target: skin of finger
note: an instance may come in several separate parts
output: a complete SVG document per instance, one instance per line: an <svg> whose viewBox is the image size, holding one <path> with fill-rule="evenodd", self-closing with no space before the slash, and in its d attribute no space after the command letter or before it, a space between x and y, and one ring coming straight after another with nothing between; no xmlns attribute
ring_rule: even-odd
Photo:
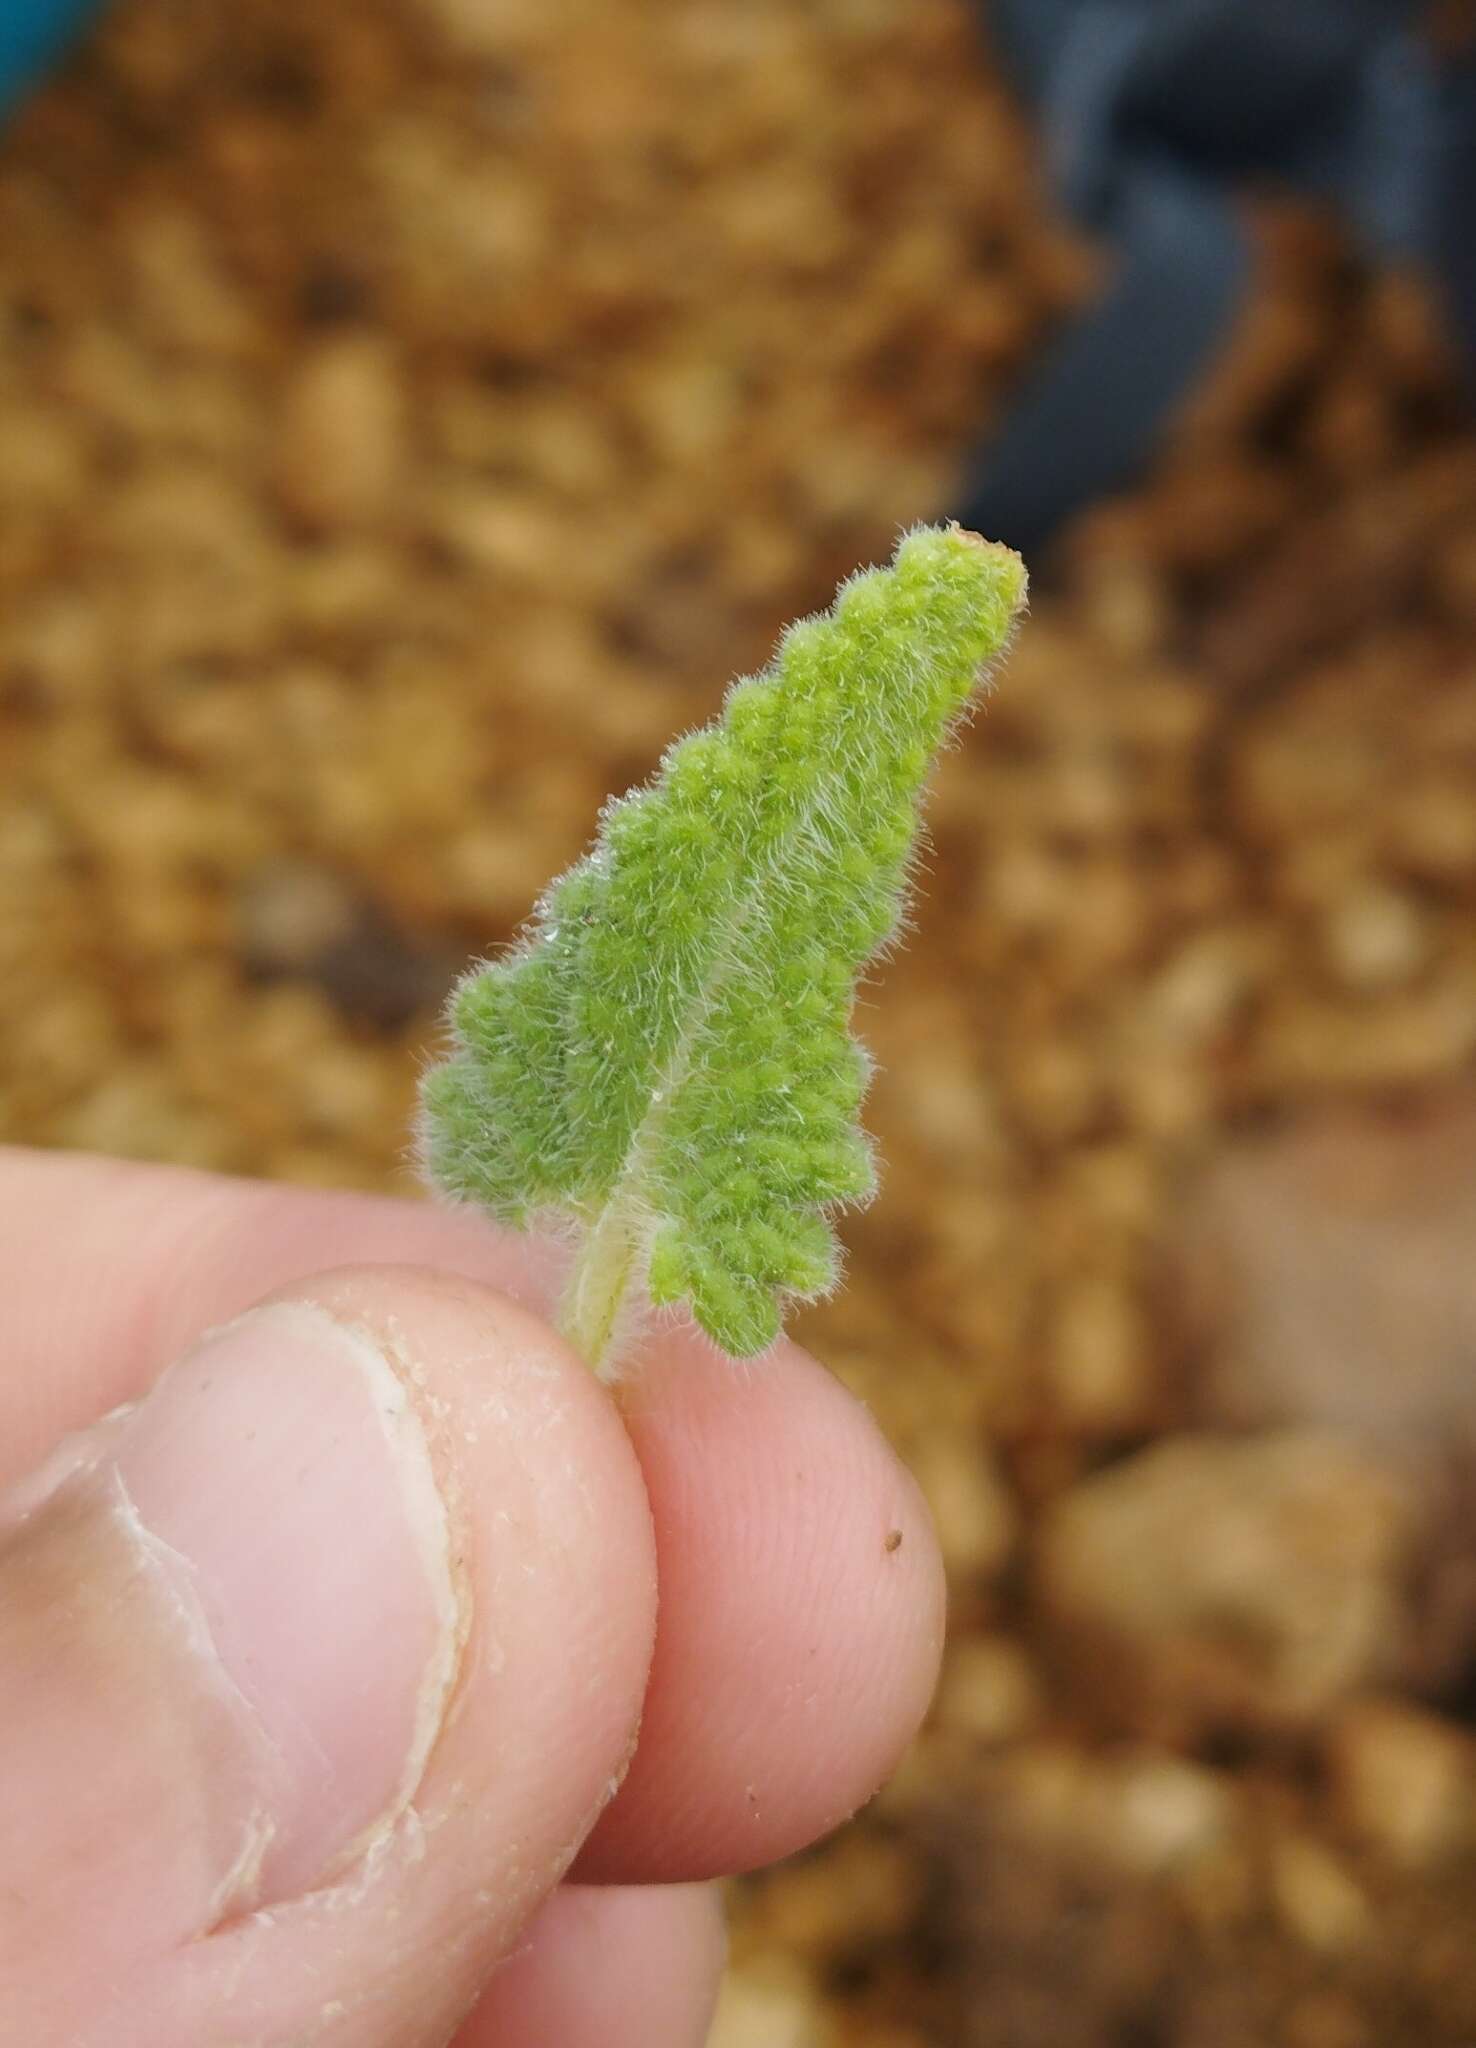
<svg viewBox="0 0 1476 2048"><path fill-rule="evenodd" d="M715 1887L588 1887L566 1884L540 1908L514 1953L501 1965L475 2011L456 2036L451 2048L628 2048L704 2048L711 2027L727 1948L720 1902Z"/></svg>
<svg viewBox="0 0 1476 2048"><path fill-rule="evenodd" d="M422 1264L484 1282L534 1311L546 1311L557 1289L561 1256L541 1241L512 1236L471 1212L378 1196L309 1190L88 1155L0 1146L0 1268L5 1274L7 1351L13 1367L0 1377L0 1487L31 1469L59 1437L145 1390L161 1367L210 1327L227 1321L275 1290L344 1264Z"/></svg>
<svg viewBox="0 0 1476 2048"><path fill-rule="evenodd" d="M797 1347L783 1340L757 1364L735 1367L689 1330L657 1331L623 1395L628 1427L647 1478L663 1577L658 1646L643 1741L626 1786L588 1845L579 1873L594 1882L681 1882L748 1865L804 1845L867 1798L906 1744L932 1690L941 1638L942 1580L935 1539L918 1493L864 1409ZM66 1428L137 1392L166 1357L270 1288L340 1259L410 1258L490 1281L545 1309L559 1282L560 1258L544 1244L499 1232L476 1215L378 1197L270 1187L177 1169L0 1149L0 1205L14 1278L7 1306L16 1368L0 1384L0 1460L23 1470ZM729 1703L706 1701L712 1687L729 1688Z"/></svg>
<svg viewBox="0 0 1476 2048"><path fill-rule="evenodd" d="M635 1735L654 1633L655 1581L652 1529L638 1466L614 1408L573 1355L541 1321L478 1284L418 1268L345 1269L290 1290L290 1298L315 1301L400 1359L452 1517L453 1549L470 1624L450 1708L412 1803L348 1870L322 1886L215 1929L116 1978L109 2009L68 2030L69 2048L345 2048L439 2048L556 1882L623 1770ZM71 1950L87 1936L56 1899L54 1954L33 1959L37 1974L66 1971Z"/></svg>
<svg viewBox="0 0 1476 2048"><path fill-rule="evenodd" d="M931 1518L914 1480L836 1380L804 1354L761 1359L737 1370L715 1355L660 1342L625 1400L625 1420L640 1458L656 1525L662 1618L638 1751L625 1784L581 1854L574 1873L585 1880L699 1878L749 1869L791 1853L848 1818L891 1772L925 1712L936 1682L945 1626L945 1585Z"/></svg>
<svg viewBox="0 0 1476 2048"><path fill-rule="evenodd" d="M235 1696L201 1657L185 1611L165 1595L109 1498L82 1495L58 1501L36 1526L0 1542L0 1840L7 1844L7 1879L0 1887L0 2039L75 2043L112 2004L117 1984L215 1917L215 1902L238 1871L251 1868L261 1834L259 1790L265 1758L243 1727Z"/></svg>

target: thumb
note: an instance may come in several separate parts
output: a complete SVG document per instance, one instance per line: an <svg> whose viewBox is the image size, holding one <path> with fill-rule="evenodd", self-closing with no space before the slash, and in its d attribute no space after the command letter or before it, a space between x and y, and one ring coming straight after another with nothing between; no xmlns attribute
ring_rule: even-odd
<svg viewBox="0 0 1476 2048"><path fill-rule="evenodd" d="M8 1846L0 1902L0 1965L10 2033L38 2048L286 2048L311 2043L393 2048L443 2042L592 1825L632 1746L653 1636L654 1566L648 1511L636 1461L612 1407L554 1333L500 1295L412 1268L342 1270L273 1298L200 1342L142 1400L60 1446L44 1468L0 1500L0 1837Z"/></svg>

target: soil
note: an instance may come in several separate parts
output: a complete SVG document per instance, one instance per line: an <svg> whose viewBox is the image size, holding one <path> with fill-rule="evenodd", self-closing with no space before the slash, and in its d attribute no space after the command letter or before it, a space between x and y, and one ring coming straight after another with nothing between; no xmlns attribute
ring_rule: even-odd
<svg viewBox="0 0 1476 2048"><path fill-rule="evenodd" d="M734 1960L714 2042L728 2048L1461 2048L1476 2040L1476 1604L1463 1545L1429 1508L1431 1444L1459 1504L1471 1441L1471 1279L1419 1202L1333 1224L1336 1187L1404 1184L1386 1161L1466 1113L1476 1049L1476 448L1430 282L1365 263L1329 217L1254 194L1259 282L1237 334L1135 489L1078 520L1036 569L1034 612L1004 683L940 776L917 928L860 1013L880 1068L868 1115L887 1166L882 1200L848 1225L850 1286L798 1332L873 1405L932 1498L953 1581L952 1646L935 1716L888 1792L833 1843L733 1890ZM596 812L858 562L886 556L899 523L948 511L969 453L1102 264L1054 220L1028 133L954 0L700 0L577 11L547 0L117 1L99 33L0 139L0 1122L4 1136L302 1181L404 1190L413 1081L451 976L515 930L540 885L582 849ZM1350 1392L1317 1304L1378 1269L1358 1325L1358 1387L1398 1384L1401 1345L1418 1353L1419 1417ZM1270 1233L1215 1194L1267 1171L1284 1204ZM1136 1557L1128 1602L1090 1561L1107 1530ZM1333 1192L1296 1161L1344 1132ZM1440 1166L1469 1208L1476 1137Z"/></svg>

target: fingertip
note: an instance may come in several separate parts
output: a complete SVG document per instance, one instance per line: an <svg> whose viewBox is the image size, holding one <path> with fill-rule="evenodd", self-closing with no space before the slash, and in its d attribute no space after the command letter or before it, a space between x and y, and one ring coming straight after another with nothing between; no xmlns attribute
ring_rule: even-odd
<svg viewBox="0 0 1476 2048"><path fill-rule="evenodd" d="M641 1471L615 1408L549 1326L488 1287L421 1268L336 1269L280 1291L187 1350L140 1401L65 1444L0 1506L0 1623L4 1749L0 1809L25 1824L34 1881L0 1912L7 1995L35 2039L112 2040L109 2017L125 1999L136 2038L164 2048L213 2037L225 2018L240 2039L347 2039L312 2016L332 2009L366 2048L453 2023L564 1869L621 1774L639 1719L655 1625L655 1549Z"/></svg>
<svg viewBox="0 0 1476 2048"><path fill-rule="evenodd" d="M451 2048L639 2048L702 2048L708 2037L727 1951L726 1926L716 1886L696 1884L683 1886L609 1887L563 1886L543 1905L518 1949L498 1971L476 2009L456 2036Z"/></svg>
<svg viewBox="0 0 1476 2048"><path fill-rule="evenodd" d="M673 1880L748 1868L796 1850L843 1820L875 1793L916 1731L936 1685L945 1618L944 1568L922 1494L862 1405L810 1356L788 1343L739 1368L680 1334L663 1339L626 1399L626 1421L643 1469L656 1531L662 1608L640 1742L626 1784L587 1844L578 1868L582 1877Z"/></svg>

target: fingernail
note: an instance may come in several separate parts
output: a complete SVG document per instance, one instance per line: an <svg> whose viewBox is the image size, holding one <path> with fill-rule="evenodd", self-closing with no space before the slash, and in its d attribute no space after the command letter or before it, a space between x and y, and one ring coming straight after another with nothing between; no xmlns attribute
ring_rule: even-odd
<svg viewBox="0 0 1476 2048"><path fill-rule="evenodd" d="M86 1440L84 1483L101 1478L122 1505L137 1542L186 1615L218 1696L222 1681L252 1731L265 1845L238 1906L288 1896L322 1882L403 1808L414 1791L442 1719L454 1676L459 1636L447 1517L424 1432L403 1378L370 1336L308 1303L272 1303L213 1333L171 1368L138 1406L112 1417Z"/></svg>

